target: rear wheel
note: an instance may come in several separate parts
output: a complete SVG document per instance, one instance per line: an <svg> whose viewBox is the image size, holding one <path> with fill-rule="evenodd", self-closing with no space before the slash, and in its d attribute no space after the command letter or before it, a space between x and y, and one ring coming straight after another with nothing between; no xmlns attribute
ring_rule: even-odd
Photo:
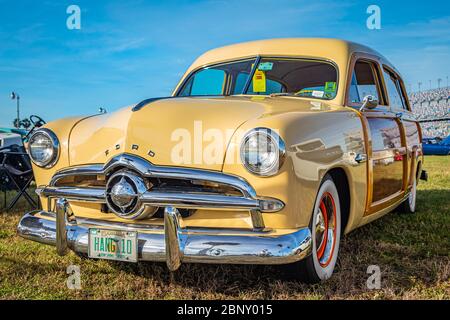
<svg viewBox="0 0 450 320"><path fill-rule="evenodd" d="M415 175L414 178L409 196L408 197L398 208L400 212L405 213L415 213L416 209L417 188L417 179Z"/></svg>
<svg viewBox="0 0 450 320"><path fill-rule="evenodd" d="M316 200L310 224L312 239L312 254L303 260L290 265L289 268L292 276L308 283L316 283L330 278L333 273L337 260L341 235L341 214L338 191L331 176L327 175L324 179L319 190Z"/></svg>

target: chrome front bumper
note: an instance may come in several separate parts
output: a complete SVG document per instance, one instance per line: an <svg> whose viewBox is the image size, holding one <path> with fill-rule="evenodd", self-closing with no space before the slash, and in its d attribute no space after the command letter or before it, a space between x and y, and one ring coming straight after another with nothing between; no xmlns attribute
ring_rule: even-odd
<svg viewBox="0 0 450 320"><path fill-rule="evenodd" d="M173 207L166 207L164 214L164 226L154 226L138 224L115 223L91 219L75 218L66 199L56 199L56 212L39 211L25 214L18 225L18 234L23 238L46 244L56 246L58 254L63 255L67 253L69 249L79 253L88 254L88 238L89 228L98 228L119 230L138 231L138 261L166 261L168 268L173 271L177 269L182 262L191 263L248 264L289 264L300 260L309 255L311 248L311 233L307 227L288 234L275 235L273 231L232 229L192 228L184 227L182 219L177 209Z"/></svg>

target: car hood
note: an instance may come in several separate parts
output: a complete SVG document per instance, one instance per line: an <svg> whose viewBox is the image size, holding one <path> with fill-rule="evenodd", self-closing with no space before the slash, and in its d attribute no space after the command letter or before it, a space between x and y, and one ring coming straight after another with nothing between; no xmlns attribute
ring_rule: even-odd
<svg viewBox="0 0 450 320"><path fill-rule="evenodd" d="M330 110L330 106L320 102L297 98L279 97L232 96L232 97L173 98L157 100L143 106L137 110L133 110L133 106L124 108L113 113L100 115L83 120L74 127L70 135L69 148L69 161L71 166L76 165L107 162L111 157L124 152L134 154L142 157L157 165L167 165L200 168L214 170L222 170L223 160L229 142L235 131L244 123L250 120L288 112L302 112L306 113ZM223 154L223 158L212 163L204 158L203 150ZM207 148L213 140L220 143L214 145L215 151Z"/></svg>

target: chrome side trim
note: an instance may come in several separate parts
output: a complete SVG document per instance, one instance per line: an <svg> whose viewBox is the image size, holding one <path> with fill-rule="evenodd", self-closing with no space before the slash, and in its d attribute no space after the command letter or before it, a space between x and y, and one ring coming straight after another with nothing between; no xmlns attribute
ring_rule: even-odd
<svg viewBox="0 0 450 320"><path fill-rule="evenodd" d="M309 255L311 251L311 234L309 228L302 228L288 234L275 235L273 231L263 231L227 229L191 228L185 228L177 210L170 207L165 210L164 227L121 223L89 219L70 219L70 205L63 198L58 202L60 210L58 216L51 212L38 211L25 214L20 221L18 227L18 234L23 238L50 245L57 246L58 253L65 253L65 248L69 248L75 252L87 254L88 250L88 241L89 227L100 227L108 229L138 231L138 261L165 261L170 270L176 270L182 262L189 263L250 264L286 264L298 261ZM66 219L61 219L61 212L65 213Z"/></svg>

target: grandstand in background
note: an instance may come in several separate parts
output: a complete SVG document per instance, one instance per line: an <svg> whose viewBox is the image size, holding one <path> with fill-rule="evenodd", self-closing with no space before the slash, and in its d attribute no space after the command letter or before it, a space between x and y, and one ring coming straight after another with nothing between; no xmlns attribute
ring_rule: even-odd
<svg viewBox="0 0 450 320"><path fill-rule="evenodd" d="M414 113L419 121L438 119L446 119L450 118L450 87L437 89L413 93L409 95L410 102ZM424 137L447 137L450 133L450 120L444 121L437 121L421 123Z"/></svg>

